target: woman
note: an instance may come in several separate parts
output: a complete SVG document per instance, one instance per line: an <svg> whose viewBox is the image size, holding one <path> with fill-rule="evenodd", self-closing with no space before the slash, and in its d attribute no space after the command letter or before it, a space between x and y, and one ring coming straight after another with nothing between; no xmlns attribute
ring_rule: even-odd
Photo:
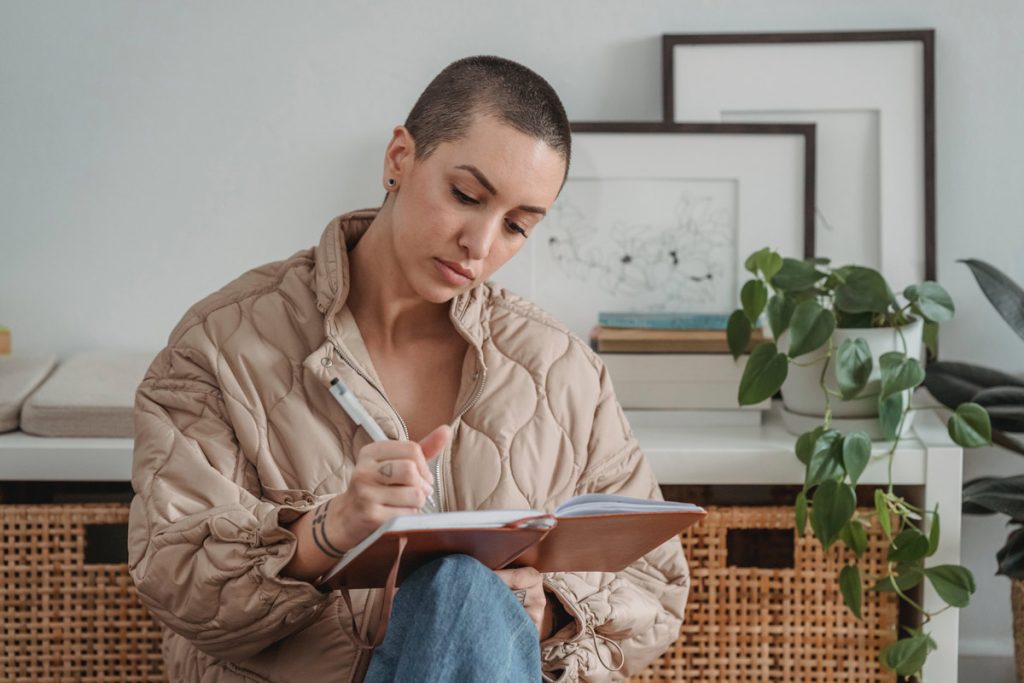
<svg viewBox="0 0 1024 683"><path fill-rule="evenodd" d="M387 193L381 209L348 213L329 223L317 247L250 271L189 309L150 368L137 393L129 565L142 600L165 625L164 655L172 681L503 680L611 680L643 668L677 637L688 588L688 570L678 541L666 543L621 573L538 573L531 569L491 571L467 557L453 557L419 569L398 590L384 642L372 652L356 645L379 625L380 591L352 591L352 613L338 594L320 593L312 584L347 550L392 516L414 513L429 502L443 510L490 508L552 508L573 495L597 491L658 498L658 487L616 401L604 367L587 346L538 309L486 280L536 233L565 181L570 155L569 127L559 98L544 80L521 65L491 56L455 61L432 81L387 146L382 180ZM377 444L350 420L327 391L332 378L342 378L391 439Z"/></svg>

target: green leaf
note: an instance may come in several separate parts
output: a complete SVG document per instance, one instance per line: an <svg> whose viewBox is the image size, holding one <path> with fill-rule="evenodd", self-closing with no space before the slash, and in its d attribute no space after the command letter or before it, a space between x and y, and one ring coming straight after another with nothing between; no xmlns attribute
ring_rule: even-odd
<svg viewBox="0 0 1024 683"><path fill-rule="evenodd" d="M1017 283L993 266L984 261L972 259L965 259L961 261L969 266L983 292L999 314L1020 337L1024 338L1024 290Z"/></svg>
<svg viewBox="0 0 1024 683"><path fill-rule="evenodd" d="M844 437L842 456L844 466L852 484L856 485L870 458L871 450L871 440L865 432L853 432Z"/></svg>
<svg viewBox="0 0 1024 683"><path fill-rule="evenodd" d="M874 498L876 513L878 517L880 525L885 535L888 539L892 538L891 520L890 520L886 494L882 489L875 489Z"/></svg>
<svg viewBox="0 0 1024 683"><path fill-rule="evenodd" d="M795 503L795 529L798 536L803 536L805 531L807 512L807 503L805 491L800 491L797 496Z"/></svg>
<svg viewBox="0 0 1024 683"><path fill-rule="evenodd" d="M1017 432L1024 432L1024 388L1015 386L997 386L980 390L971 401L984 407L989 416L993 428L1004 431Z"/></svg>
<svg viewBox="0 0 1024 683"><path fill-rule="evenodd" d="M774 275L778 273L783 264L783 260L781 256L767 247L765 247L750 255L746 260L744 265L747 270L755 275L760 271L763 275L766 281L770 281Z"/></svg>
<svg viewBox="0 0 1024 683"><path fill-rule="evenodd" d="M752 327L750 322L742 310L737 309L731 315L727 323L727 340L730 351L734 359L738 359L741 354L745 353L750 341L752 331Z"/></svg>
<svg viewBox="0 0 1024 683"><path fill-rule="evenodd" d="M905 592L915 587L923 580L924 576L923 571L917 567L908 567L898 573L893 582L893 577L885 576L878 580L871 590L878 592L896 592L894 585L899 588L900 591Z"/></svg>
<svg viewBox="0 0 1024 683"><path fill-rule="evenodd" d="M991 444L991 425L989 416L985 409L976 403L968 402L957 407L954 413L950 418L947 426L950 437L959 445L966 448L978 447Z"/></svg>
<svg viewBox="0 0 1024 683"><path fill-rule="evenodd" d="M938 334L939 328L938 324L930 321L925 321L923 327L923 340L928 350L932 357L937 355Z"/></svg>
<svg viewBox="0 0 1024 683"><path fill-rule="evenodd" d="M788 352L789 358L794 358L823 346L829 339L835 327L835 319L831 311L824 309L815 300L806 300L796 306L790 324L790 347Z"/></svg>
<svg viewBox="0 0 1024 683"><path fill-rule="evenodd" d="M937 648L933 639L927 634L921 634L899 640L883 648L879 655L880 661L886 668L903 676L911 676L919 673L925 662L929 653Z"/></svg>
<svg viewBox="0 0 1024 683"><path fill-rule="evenodd" d="M1024 579L1024 529L1020 528L1010 534L1005 545L997 553L998 568L997 573L1016 579Z"/></svg>
<svg viewBox="0 0 1024 683"><path fill-rule="evenodd" d="M836 288L835 307L848 313L884 313L896 299L881 274L872 269L854 266L848 268L845 281Z"/></svg>
<svg viewBox="0 0 1024 683"><path fill-rule="evenodd" d="M788 360L785 354L778 353L776 346L771 342L765 342L758 345L752 352L742 375L738 392L738 400L741 405L752 405L771 397L782 386L788 372Z"/></svg>
<svg viewBox="0 0 1024 683"><path fill-rule="evenodd" d="M770 251L770 247L764 247L748 256L744 263L744 266L747 271L756 276L758 268L758 262L763 254Z"/></svg>
<svg viewBox="0 0 1024 683"><path fill-rule="evenodd" d="M819 485L813 496L810 514L812 529L826 551L838 537L840 531L853 515L856 505L856 497L853 488L846 484L833 480L826 480Z"/></svg>
<svg viewBox="0 0 1024 683"><path fill-rule="evenodd" d="M938 548L941 533L940 526L940 519L938 511L938 504L936 503L932 516L929 532L929 547L926 556L930 557L934 555Z"/></svg>
<svg viewBox="0 0 1024 683"><path fill-rule="evenodd" d="M880 400L883 400L895 393L918 386L925 379L925 372L917 360L897 351L892 351L881 355L879 361L881 380L881 387Z"/></svg>
<svg viewBox="0 0 1024 683"><path fill-rule="evenodd" d="M987 477L969 481L963 487L963 503L979 506L989 511L1008 515L1013 519L1024 519L1024 475L1018 475L1000 478Z"/></svg>
<svg viewBox="0 0 1024 683"><path fill-rule="evenodd" d="M795 445L795 452L800 462L806 465L810 462L816 443L825 430L824 426L818 426L813 430L801 434L798 438Z"/></svg>
<svg viewBox="0 0 1024 683"><path fill-rule="evenodd" d="M835 308L834 312L837 320L837 328L850 329L855 329L872 328L874 325L876 314L872 313L858 313L854 314L848 313Z"/></svg>
<svg viewBox="0 0 1024 683"><path fill-rule="evenodd" d="M849 549L859 557L863 555L867 548L867 537L863 525L857 521L852 519L840 530L839 537Z"/></svg>
<svg viewBox="0 0 1024 683"><path fill-rule="evenodd" d="M879 401L879 420L882 433L884 438L889 439L895 439L904 410L904 393L897 393Z"/></svg>
<svg viewBox="0 0 1024 683"><path fill-rule="evenodd" d="M861 618L862 588L859 570L856 565L846 565L840 572L838 582L845 603L850 610L860 621Z"/></svg>
<svg viewBox="0 0 1024 683"><path fill-rule="evenodd" d="M1011 387L1024 387L1024 379L995 369L966 363L950 361L937 361L928 364L925 385L933 396L946 406L954 410L959 404L973 400L978 392L985 389L998 386Z"/></svg>
<svg viewBox="0 0 1024 683"><path fill-rule="evenodd" d="M941 598L948 604L960 608L966 607L970 601L970 596L975 592L976 588L973 576L969 570L959 565L941 565L937 566L924 568L924 572Z"/></svg>
<svg viewBox="0 0 1024 683"><path fill-rule="evenodd" d="M954 410L962 403L975 402L987 409L992 429L1014 432L1024 431L1024 405L1014 403L1016 395L1013 391L1024 387L1024 379L993 369L959 362L940 361L929 363L925 383L930 393L944 405Z"/></svg>
<svg viewBox="0 0 1024 683"><path fill-rule="evenodd" d="M929 540L916 527L908 526L892 540L888 553L888 561L895 562L906 562L921 559L927 554L929 547Z"/></svg>
<svg viewBox="0 0 1024 683"><path fill-rule="evenodd" d="M816 282L826 275L817 270L813 264L790 258L784 258L780 270L769 281L775 289L791 292L806 290L814 286Z"/></svg>
<svg viewBox="0 0 1024 683"><path fill-rule="evenodd" d="M829 430L822 433L815 443L807 468L804 487L809 488L827 480L840 480L844 474L842 456L843 438L836 430Z"/></svg>
<svg viewBox="0 0 1024 683"><path fill-rule="evenodd" d="M756 325L759 317L763 311L767 301L768 293L766 285L761 281L757 279L750 279L742 286L740 299L745 314L751 325Z"/></svg>
<svg viewBox="0 0 1024 683"><path fill-rule="evenodd" d="M839 347L835 372L838 385L844 400L849 400L855 397L866 385L873 369L873 362L871 352L866 340L860 337L853 339L846 339Z"/></svg>
<svg viewBox="0 0 1024 683"><path fill-rule="evenodd" d="M759 259L758 266L762 273L766 281L771 281L774 276L781 270L783 263L782 257L774 251L770 251Z"/></svg>
<svg viewBox="0 0 1024 683"><path fill-rule="evenodd" d="M953 300L945 289L935 281L927 281L919 285L911 285L904 290L904 295L906 299L914 304L915 311L921 314L926 320L936 323L944 322L953 318L955 311Z"/></svg>
<svg viewBox="0 0 1024 683"><path fill-rule="evenodd" d="M778 339L784 331L788 328L797 303L792 297L788 297L781 291L772 296L769 300L767 306L767 313L770 327L775 338Z"/></svg>

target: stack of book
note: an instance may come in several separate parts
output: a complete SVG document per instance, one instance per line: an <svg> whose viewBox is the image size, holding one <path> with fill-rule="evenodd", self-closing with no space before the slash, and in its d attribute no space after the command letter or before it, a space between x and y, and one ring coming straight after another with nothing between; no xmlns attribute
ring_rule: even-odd
<svg viewBox="0 0 1024 683"><path fill-rule="evenodd" d="M591 343L606 365L619 401L625 409L650 409L692 411L715 411L716 420L741 425L760 425L762 412L770 406L769 399L753 406L740 407L736 398L747 355L734 360L729 351L726 333L729 314L648 313L636 312L616 313L599 313L599 324L592 332ZM748 351L764 338L761 329L753 332ZM708 413L701 412L696 417L709 417Z"/></svg>

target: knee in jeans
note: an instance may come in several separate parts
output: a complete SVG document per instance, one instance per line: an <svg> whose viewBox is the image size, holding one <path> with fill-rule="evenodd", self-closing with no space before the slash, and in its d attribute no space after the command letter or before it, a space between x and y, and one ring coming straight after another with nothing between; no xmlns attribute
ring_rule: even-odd
<svg viewBox="0 0 1024 683"><path fill-rule="evenodd" d="M439 576L456 576L460 578L470 578L474 576L486 576L492 574L493 572L473 557L462 554L448 555L433 562L431 564L436 566L435 573Z"/></svg>
<svg viewBox="0 0 1024 683"><path fill-rule="evenodd" d="M475 559L467 555L456 554L443 557L428 564L425 568L429 568L432 580L436 587L446 587L455 592L464 594L473 586L488 586L494 584L498 580L494 572Z"/></svg>

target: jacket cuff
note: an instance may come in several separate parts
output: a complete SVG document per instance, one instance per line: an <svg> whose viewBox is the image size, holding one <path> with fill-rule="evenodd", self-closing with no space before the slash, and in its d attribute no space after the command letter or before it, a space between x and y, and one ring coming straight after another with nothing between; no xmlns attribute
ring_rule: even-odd
<svg viewBox="0 0 1024 683"><path fill-rule="evenodd" d="M320 501L309 493L301 497L284 504L261 502L255 513L259 523L254 545L264 548L267 555L262 565L262 576L283 585L297 585L308 586L316 595L323 596L311 583L290 577L281 573L294 557L298 542L294 533L283 524L289 524L316 507Z"/></svg>

